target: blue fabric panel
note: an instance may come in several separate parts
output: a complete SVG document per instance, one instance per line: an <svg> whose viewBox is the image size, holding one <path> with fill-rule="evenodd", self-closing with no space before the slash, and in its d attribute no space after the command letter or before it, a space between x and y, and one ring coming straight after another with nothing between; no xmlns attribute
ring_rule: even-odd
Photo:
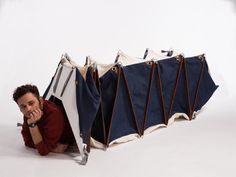
<svg viewBox="0 0 236 177"><path fill-rule="evenodd" d="M168 117L168 112L170 107L171 100L174 89L177 76L178 72L179 65L179 61L174 58L169 58L171 59L166 59L158 61L158 63L160 71L159 71L161 79L162 85L163 96L165 107L166 114ZM166 118L171 118L169 117Z"/></svg>
<svg viewBox="0 0 236 177"><path fill-rule="evenodd" d="M180 72L179 80L177 84L176 93L174 99L173 106L170 114L170 118L173 114L178 113L187 113L185 114L189 115L188 95L187 88L187 83L185 78L184 67L184 63L182 63L182 66Z"/></svg>
<svg viewBox="0 0 236 177"><path fill-rule="evenodd" d="M127 66L123 68L124 72L127 82L130 93L131 98L133 105L133 107L138 125L140 131L142 129L144 117L144 111L145 109L147 96L148 90L149 81L151 69L151 65L149 65L145 63L139 63L141 64L136 64L128 66Z"/></svg>
<svg viewBox="0 0 236 177"><path fill-rule="evenodd" d="M84 143L88 143L89 139L88 139L90 131L90 130L95 119L99 107L100 101L100 95L99 95L94 82L93 82L91 73L88 71L86 75L86 81L85 81L80 72L76 67L76 79L77 83L76 87L77 99L76 97L78 111L79 113L80 131L81 131Z"/></svg>
<svg viewBox="0 0 236 177"><path fill-rule="evenodd" d="M148 127L164 123L164 113L162 107L161 97L160 92L160 88L158 76L158 67L155 67L155 69L153 75L151 88L150 93L150 99L147 111L147 117L145 125L145 129L149 128Z"/></svg>
<svg viewBox="0 0 236 177"><path fill-rule="evenodd" d="M101 114L101 104L98 111L98 112L95 119L93 123L91 135L94 139L104 144L106 144L106 134L104 132L103 127L104 129L103 124L104 124L102 115Z"/></svg>
<svg viewBox="0 0 236 177"><path fill-rule="evenodd" d="M113 70L109 70L107 73L100 78L101 93L101 104L103 105L102 109L103 108L104 117L103 118L101 116L101 112L98 112L98 113L94 122L92 132L92 137L96 140L104 144L105 144L104 137L103 128L103 124L102 120L104 119L106 135L108 134L110 122L111 122L112 111L116 93L117 81L117 75Z"/></svg>
<svg viewBox="0 0 236 177"><path fill-rule="evenodd" d="M111 125L110 136L108 140L109 143L114 140L123 136L128 135L134 133L138 133L136 127L130 103L128 99L128 93L125 84L124 78L121 75L120 82L117 94L117 98L116 102L114 106L114 113L111 121Z"/></svg>
<svg viewBox="0 0 236 177"><path fill-rule="evenodd" d="M197 88L198 81L200 77L201 72L202 62L199 58L198 56L194 57L190 57L185 59L186 63L187 76L189 89L190 101L191 107L193 106L194 102L194 100Z"/></svg>

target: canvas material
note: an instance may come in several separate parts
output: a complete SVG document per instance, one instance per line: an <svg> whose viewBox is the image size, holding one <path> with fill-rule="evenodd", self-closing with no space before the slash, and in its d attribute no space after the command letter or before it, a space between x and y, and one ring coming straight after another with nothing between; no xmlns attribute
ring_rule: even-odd
<svg viewBox="0 0 236 177"><path fill-rule="evenodd" d="M75 81L74 83L75 77L75 72L73 72L68 82L68 87L64 90L64 94L62 96L61 94L63 89L64 83L65 83L69 73L71 72L72 68L67 66L63 66L62 64L59 64L56 73L53 78L49 87L45 93L45 99L49 100L52 95L60 100L61 100L66 112L69 121L73 132L75 137L76 142L80 151L82 156L84 155L83 148L84 150L84 146L82 138L80 137L79 116L77 108L76 98ZM57 77L58 79L59 77L59 73L60 69L62 71L60 75L60 78L57 83ZM57 88L53 87L57 84Z"/></svg>
<svg viewBox="0 0 236 177"><path fill-rule="evenodd" d="M149 49L146 49L146 53L145 58L147 60L159 60L166 59L178 56L179 54L178 52L174 51L173 50L173 55L168 57L168 56L165 55L167 54L160 52L162 51L155 51L151 49L147 48Z"/></svg>
<svg viewBox="0 0 236 177"><path fill-rule="evenodd" d="M64 107L71 126L79 149L83 156L84 147L88 140L89 136L90 129L95 117L93 114L96 114L96 110L98 109L99 103L100 98L90 74L87 71L89 67L84 67L76 68L77 65L73 64L72 62L67 60L63 58L58 66L57 70L44 94L45 99L50 99L51 95L55 97L62 101ZM86 71L84 77L80 71ZM57 80L58 80L57 86L56 90L54 90ZM59 71L61 72L59 77Z"/></svg>
<svg viewBox="0 0 236 177"><path fill-rule="evenodd" d="M139 58L130 56L124 53L123 51L119 50L117 56L117 62L121 64L122 66L126 66L130 65L144 62L143 58Z"/></svg>
<svg viewBox="0 0 236 177"><path fill-rule="evenodd" d="M119 63L110 64L95 64L99 74L98 75L102 90L98 92L98 88L95 87L95 79L88 73L89 69L94 62L90 60L90 66L76 68L76 72L81 81L76 91L76 97L79 96L79 104L81 107L74 108L78 110L84 110L83 116L78 118L80 122L79 133L83 138L83 142L88 142L89 133L89 129L92 128L92 137L90 140L92 146L103 148L105 144L110 145L129 141L140 137L140 130L142 126L144 113L143 109L145 105L144 100L147 96L147 85L150 73L150 67L146 61L139 58L136 64L134 60L128 61L130 57L124 54L126 60L129 64L120 66ZM186 95L183 91L185 87L184 73L182 69L180 73L179 83L177 87L172 109L169 116L166 125L164 124L161 98L158 92L158 84L153 84L151 90L151 97L147 113L147 119L144 128L144 135L149 133L161 127L171 125L176 118L183 117L186 119L192 119L188 115L188 104L186 104ZM174 57L169 57L162 60L156 60L157 67L154 71L153 83L157 83L159 79L156 75L159 73L162 85L165 112L168 112L170 108L170 100L174 88L179 66L179 61ZM185 58L188 78L190 101L191 106L194 104L196 89L202 64L198 56L194 57ZM205 69L202 75L202 84L199 84L199 91L196 103L196 107L193 113L199 110L209 99L217 88L208 71L207 63L205 61ZM101 118L97 111L102 108L99 102L103 100L104 127L101 126ZM118 79L117 74L117 68L122 67L124 74L119 80L120 84L118 87L117 83ZM64 63L66 67L75 67L76 65L70 61ZM95 101L89 107L85 100ZM134 107L135 118L137 125L135 125L134 116L130 108ZM88 112L92 114L88 114L88 120L85 118ZM128 100L129 93L132 103ZM50 84L50 86L55 78L55 74ZM83 95L84 92L88 92L88 95ZM102 129L105 128L105 135ZM67 109L70 113L71 108ZM131 93L128 92L127 87L130 91Z"/></svg>

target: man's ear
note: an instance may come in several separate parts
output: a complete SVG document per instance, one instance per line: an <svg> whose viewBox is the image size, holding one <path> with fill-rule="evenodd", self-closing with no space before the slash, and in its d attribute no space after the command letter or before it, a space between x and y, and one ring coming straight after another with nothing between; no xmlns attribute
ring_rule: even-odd
<svg viewBox="0 0 236 177"><path fill-rule="evenodd" d="M39 104L42 111L43 109L43 99L40 95L39 100Z"/></svg>
<svg viewBox="0 0 236 177"><path fill-rule="evenodd" d="M42 102L43 102L43 99L40 95L39 97L39 101Z"/></svg>

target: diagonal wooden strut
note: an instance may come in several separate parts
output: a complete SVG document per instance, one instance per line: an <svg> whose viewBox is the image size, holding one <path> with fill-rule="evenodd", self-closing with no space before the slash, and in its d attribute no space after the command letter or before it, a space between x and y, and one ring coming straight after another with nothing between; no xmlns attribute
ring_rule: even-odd
<svg viewBox="0 0 236 177"><path fill-rule="evenodd" d="M144 110L144 115L142 127L141 134L142 136L144 133L145 127L147 119L147 113L149 105L151 94L152 83L155 67L155 66L154 62L149 63L151 64L151 69L149 79L148 89L147 91L146 102Z"/></svg>
<svg viewBox="0 0 236 177"><path fill-rule="evenodd" d="M187 97L188 109L188 114L187 114L190 120L192 110L190 100L189 87L188 80L187 69L186 65L186 61L187 60L183 59L184 69L185 84L185 85Z"/></svg>
<svg viewBox="0 0 236 177"><path fill-rule="evenodd" d="M134 109L133 103L131 98L130 89L129 91L127 80L124 73L123 68L121 68L121 73L124 79L126 87L128 94L129 101L133 117L134 120L133 120L135 124L138 134L141 136L141 132L137 123L136 116Z"/></svg>
<svg viewBox="0 0 236 177"><path fill-rule="evenodd" d="M157 74L158 78L158 83L157 84L159 87L159 92L161 100L162 105L162 109L164 117L164 122L166 126L168 124L168 120L165 109L165 104L163 94L162 87L162 83L160 75L160 68L158 63L158 61L155 65L158 70Z"/></svg>
<svg viewBox="0 0 236 177"><path fill-rule="evenodd" d="M106 139L107 137L106 142L106 147L110 146L109 145L109 141L110 137L111 129L112 122L115 108L118 95L120 82L121 70L121 69L119 66L117 73L117 78L118 76L117 81L116 92L115 99L113 105L112 113L111 115L110 122L108 130L108 133ZM117 66L116 69L117 71Z"/></svg>
<svg viewBox="0 0 236 177"><path fill-rule="evenodd" d="M174 88L172 94L171 100L169 108L167 115L168 118L170 118L170 116L174 102L175 97L179 81L180 77L180 75L182 67L183 60L181 56L179 63L179 65L176 79Z"/></svg>
<svg viewBox="0 0 236 177"><path fill-rule="evenodd" d="M190 115L191 116L190 119L193 119L193 113L195 109L198 97L199 90L203 75L203 73L205 66L205 57L203 56L199 56L201 60L202 64L199 78L197 83L197 87L194 98L194 102L192 106L192 111Z"/></svg>

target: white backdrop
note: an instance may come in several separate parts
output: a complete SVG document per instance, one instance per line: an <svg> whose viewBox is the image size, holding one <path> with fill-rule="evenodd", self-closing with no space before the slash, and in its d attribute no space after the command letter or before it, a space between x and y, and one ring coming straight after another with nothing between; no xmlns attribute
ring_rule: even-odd
<svg viewBox="0 0 236 177"><path fill-rule="evenodd" d="M12 100L12 92L17 86L27 83L37 84L42 95L53 75L62 54L66 51L77 64L83 65L87 55L92 56L95 60L105 63L113 62L119 49L132 56L142 57L146 48L157 50L172 48L186 56L191 56L205 53L214 80L220 87L206 106L203 113L198 116L206 117L199 120L212 120L208 117L218 117L219 123L214 129L217 133L221 128L220 121L225 120L225 127L228 131L228 143L224 148L231 145L231 149L220 149L230 153L229 157L221 155L230 165L234 158L235 141L231 135L236 133L235 111L232 105L236 104L235 64L236 56L236 0L230 0L142 0L61 0L0 0L0 59L1 63L0 76L0 132L1 138L0 143L1 147L0 172L0 177L13 176L16 172L3 171L3 167L8 170L12 165L22 170L23 164L19 166L21 162L28 163L30 169L41 168L46 168L42 163L50 166L50 162L44 159L36 160L35 164L30 162L32 159L27 155L28 151L23 148L19 130L14 125L23 120L16 105ZM169 164L164 155L157 159L159 166L163 160L167 165L162 167L162 176L204 176L221 176L225 173L235 176L234 172L231 168L219 169L223 166L231 166L222 162L213 167L208 165L217 162L216 152L212 157L214 161L205 161L204 166L198 166L202 159L194 161L192 166L186 169L176 168L173 173L169 171ZM106 156L108 162L115 158L114 168L120 165L122 170L124 166L116 162L122 160L117 157L123 150L118 148L118 153L115 155L94 150L92 155L98 159L94 165L80 169L76 174L82 173L82 176L105 176L102 172L98 172L98 162L106 175L111 176L106 173L105 167L108 166L111 172L111 163L105 164L100 163L101 156ZM128 175L136 175L147 174L147 176L155 176L156 167L151 165L151 172L143 173L136 169L134 164L140 159L132 156L128 167L133 170L126 171ZM37 171L39 175L63 176L64 172L56 173L45 171ZM138 147L147 148L147 143L153 144L151 134L147 139L140 143ZM183 159L175 156L175 164L192 159L191 155ZM130 148L125 144L126 152L133 151L136 142L130 142ZM189 124L174 131L181 132L191 124ZM19 160L12 164L15 156L21 156ZM124 176L124 173L115 172L114 176ZM144 156L145 161L155 164L153 161ZM215 167L216 172L211 174L208 170ZM139 148L134 150L139 154L144 154ZM62 164L51 160L57 156L53 156L50 160L59 166ZM162 132L167 136L171 129ZM66 160L68 166L74 163ZM203 126L211 121L209 122L202 122ZM35 160L37 156L33 156L33 160ZM200 130L196 128L196 133ZM144 165L144 169L149 167ZM202 139L198 136L197 140Z"/></svg>

